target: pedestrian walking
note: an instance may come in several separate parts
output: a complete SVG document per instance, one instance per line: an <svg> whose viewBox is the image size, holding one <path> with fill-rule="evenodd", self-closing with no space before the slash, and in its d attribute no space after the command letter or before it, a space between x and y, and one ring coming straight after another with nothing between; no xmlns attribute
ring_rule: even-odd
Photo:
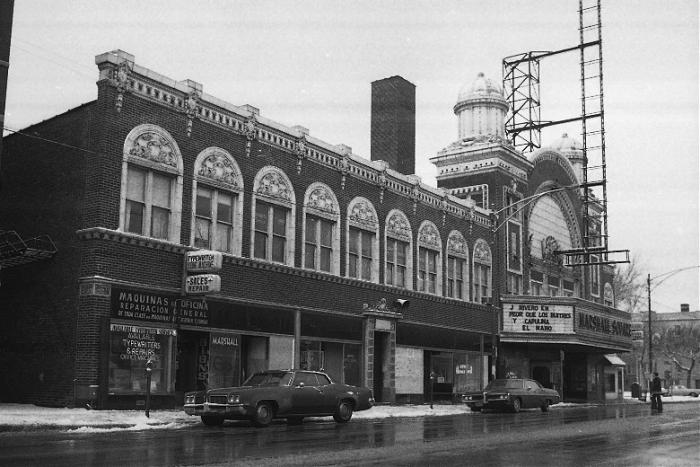
<svg viewBox="0 0 700 467"><path fill-rule="evenodd" d="M662 392L662 388L661 381L659 377L657 372L654 372L654 377L651 383L650 389L651 399L651 406L652 410L657 409L660 413L663 409L661 396Z"/></svg>

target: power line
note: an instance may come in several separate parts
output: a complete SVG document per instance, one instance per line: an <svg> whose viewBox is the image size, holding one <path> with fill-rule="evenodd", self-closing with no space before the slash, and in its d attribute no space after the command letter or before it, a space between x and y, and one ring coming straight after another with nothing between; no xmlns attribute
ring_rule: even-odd
<svg viewBox="0 0 700 467"><path fill-rule="evenodd" d="M20 130L16 130L8 127L3 126L3 130L5 130L15 134L20 134L20 135L35 139L54 144L64 147L98 155L99 153L95 151L61 142L59 141L46 138L36 135L24 132Z"/></svg>

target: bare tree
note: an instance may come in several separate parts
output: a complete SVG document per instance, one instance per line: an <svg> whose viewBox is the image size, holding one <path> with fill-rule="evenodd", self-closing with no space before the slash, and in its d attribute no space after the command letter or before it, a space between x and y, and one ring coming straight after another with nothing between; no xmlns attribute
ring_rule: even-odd
<svg viewBox="0 0 700 467"><path fill-rule="evenodd" d="M656 339L663 354L675 365L676 369L686 373L686 387L691 387L691 375L696 363L700 358L700 327L695 327L692 325L678 325L670 327L663 332L655 334L654 339L654 344L657 345Z"/></svg>
<svg viewBox="0 0 700 467"><path fill-rule="evenodd" d="M645 293L646 282L641 271L642 266L637 256L633 255L629 263L615 267L613 282L613 286L615 294L616 307L622 310L630 312L639 312L645 304L646 291Z"/></svg>

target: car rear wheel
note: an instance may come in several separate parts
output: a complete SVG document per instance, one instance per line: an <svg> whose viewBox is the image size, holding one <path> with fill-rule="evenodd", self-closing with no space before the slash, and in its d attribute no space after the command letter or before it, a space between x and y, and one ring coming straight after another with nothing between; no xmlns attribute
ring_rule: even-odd
<svg viewBox="0 0 700 467"><path fill-rule="evenodd" d="M690 395L688 396L694 397L698 397L698 393L692 392L688 394Z"/></svg>
<svg viewBox="0 0 700 467"><path fill-rule="evenodd" d="M201 415L201 419L203 423L204 424L208 426L220 426L224 423L224 418L220 416L205 415Z"/></svg>
<svg viewBox="0 0 700 467"><path fill-rule="evenodd" d="M271 423L274 416L274 412L272 406L266 402L262 402L257 405L255 413L253 420L253 424L258 427L266 427Z"/></svg>
<svg viewBox="0 0 700 467"><path fill-rule="evenodd" d="M517 413L520 411L521 407L521 402L519 398L515 398L512 403L512 406L513 412Z"/></svg>
<svg viewBox="0 0 700 467"><path fill-rule="evenodd" d="M543 405L541 407L541 411L544 412L548 412L549 410L550 402L549 400L545 400L543 403Z"/></svg>
<svg viewBox="0 0 700 467"><path fill-rule="evenodd" d="M353 407L351 403L347 401L341 401L337 408L335 413L333 416L334 420L339 423L344 423L348 422L351 418L353 413Z"/></svg>

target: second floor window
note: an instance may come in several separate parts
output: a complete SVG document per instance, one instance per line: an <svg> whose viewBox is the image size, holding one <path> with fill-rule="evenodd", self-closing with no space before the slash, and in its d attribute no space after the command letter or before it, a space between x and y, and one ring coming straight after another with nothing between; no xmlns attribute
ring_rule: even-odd
<svg viewBox="0 0 700 467"><path fill-rule="evenodd" d="M434 294L436 293L437 275L437 260L438 254L436 251L421 247L419 249L418 286L418 290Z"/></svg>
<svg viewBox="0 0 700 467"><path fill-rule="evenodd" d="M354 227L351 227L349 233L349 242L348 249L349 253L348 276L351 277L369 281L372 279L372 264L373 260L372 251L372 244L375 236L372 232Z"/></svg>
<svg viewBox="0 0 700 467"><path fill-rule="evenodd" d="M195 215L195 229L194 246L201 248L212 249L225 252L233 252L233 228L235 203L236 195L205 187L197 187Z"/></svg>
<svg viewBox="0 0 700 467"><path fill-rule="evenodd" d="M491 266L485 264L475 263L474 268L474 300L477 302L482 302L490 297L490 289Z"/></svg>
<svg viewBox="0 0 700 467"><path fill-rule="evenodd" d="M463 258L448 256L447 285L447 296L458 299L463 299L464 283L465 260Z"/></svg>
<svg viewBox="0 0 700 467"><path fill-rule="evenodd" d="M334 223L328 220L312 216L306 216L306 222L305 245L305 268L327 272L331 272L333 248L333 229Z"/></svg>
<svg viewBox="0 0 700 467"><path fill-rule="evenodd" d="M255 208L254 235L254 254L255 258L276 262L285 263L287 242L286 234L288 209L281 206L258 201Z"/></svg>
<svg viewBox="0 0 700 467"><path fill-rule="evenodd" d="M171 214L172 182L173 178L154 171L139 168L129 165L127 177L125 231L162 239L168 239Z"/></svg>
<svg viewBox="0 0 700 467"><path fill-rule="evenodd" d="M388 285L392 285L398 287L406 287L407 254L408 248L408 243L398 240L389 237L386 242L387 247L386 256L386 260L385 281Z"/></svg>

